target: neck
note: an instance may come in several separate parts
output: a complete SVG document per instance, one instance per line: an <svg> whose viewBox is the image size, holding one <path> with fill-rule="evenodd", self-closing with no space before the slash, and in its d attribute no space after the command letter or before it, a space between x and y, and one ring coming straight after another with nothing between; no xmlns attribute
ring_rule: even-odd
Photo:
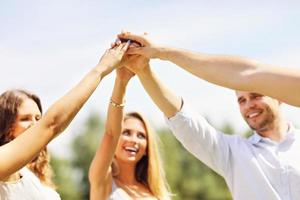
<svg viewBox="0 0 300 200"><path fill-rule="evenodd" d="M267 130L257 131L261 136L269 138L274 141L279 142L280 142L286 139L286 137L289 127L287 122L283 120L277 120L279 121L274 121L272 125L269 126L272 126L266 129Z"/></svg>
<svg viewBox="0 0 300 200"><path fill-rule="evenodd" d="M5 178L0 181L7 182L13 182L18 181L21 177L20 173L18 172L14 172L16 173L12 174Z"/></svg>
<svg viewBox="0 0 300 200"><path fill-rule="evenodd" d="M118 163L120 171L120 172L117 177L118 180L125 184L131 185L132 184L137 184L138 182L135 177L135 167L136 167L135 163L121 162L123 161L119 162Z"/></svg>

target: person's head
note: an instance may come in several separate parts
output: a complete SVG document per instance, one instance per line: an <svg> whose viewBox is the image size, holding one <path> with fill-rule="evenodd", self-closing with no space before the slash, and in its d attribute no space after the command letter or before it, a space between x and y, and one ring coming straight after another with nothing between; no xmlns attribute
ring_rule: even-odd
<svg viewBox="0 0 300 200"><path fill-rule="evenodd" d="M42 109L41 102L38 96L34 94L24 90L8 90L0 95L0 146L10 142L21 134L37 122L41 118L42 114ZM50 158L45 147L33 161L27 165L40 179L44 183L50 186L55 187L51 179L52 173L49 164Z"/></svg>
<svg viewBox="0 0 300 200"><path fill-rule="evenodd" d="M41 118L42 110L40 99L36 95L26 91L22 90L9 90L0 95L0 146L11 141L11 140L15 138L35 123Z"/></svg>
<svg viewBox="0 0 300 200"><path fill-rule="evenodd" d="M150 127L148 123L142 115L136 112L132 112L126 114L124 118L123 128L121 136L116 150L115 157L117 163L122 162L132 163L135 167L135 176L138 181L148 187L155 196L160 198L164 197L169 194L168 190L168 186L166 182L161 160L159 155L157 142L156 140L156 136Z"/></svg>
<svg viewBox="0 0 300 200"><path fill-rule="evenodd" d="M258 133L264 135L261 133L272 130L280 122L281 118L280 106L281 102L277 100L267 96L252 92L236 91L237 98L241 114L249 126Z"/></svg>

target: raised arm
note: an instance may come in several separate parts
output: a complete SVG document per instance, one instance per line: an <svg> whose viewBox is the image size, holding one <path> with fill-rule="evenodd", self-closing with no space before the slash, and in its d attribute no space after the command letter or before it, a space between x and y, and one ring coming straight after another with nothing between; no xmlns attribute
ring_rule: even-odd
<svg viewBox="0 0 300 200"><path fill-rule="evenodd" d="M112 182L111 166L120 135L122 131L123 117L123 110L126 87L130 79L134 74L125 68L117 68L117 74L114 87L111 98L111 101L109 105L108 110L105 132L102 140L98 148L95 156L90 167L89 173L90 189L90 199L106 199L110 193Z"/></svg>
<svg viewBox="0 0 300 200"><path fill-rule="evenodd" d="M142 56L136 55L135 56L131 58L131 62L128 62L125 66L138 75L138 77L142 84L144 88L148 94L154 102L165 115L165 116L170 117L174 116L180 109L182 104L181 97L177 96L176 94L160 81L156 75L152 70L149 65L149 59L146 58Z"/></svg>
<svg viewBox="0 0 300 200"><path fill-rule="evenodd" d="M18 137L12 141L0 147L0 179L2 179L17 171L28 164L48 143L66 128L74 117L94 91L100 82L102 78L108 74L118 65L127 49L128 44L124 44L109 50L107 50L98 63L78 84L65 95L52 105L39 122L28 129Z"/></svg>
<svg viewBox="0 0 300 200"><path fill-rule="evenodd" d="M210 55L192 52L187 50L165 47L156 45L152 42L144 35L136 35L126 32L119 35L120 38L126 38L137 41L143 45L143 47L131 48L128 53L131 54L137 54L145 56L149 58L158 58L172 62L189 72L200 78L215 84L237 90L248 91L252 91L276 98L286 103L296 106L300 106L300 70L295 70L270 66L251 60L235 56Z"/></svg>
<svg viewBox="0 0 300 200"><path fill-rule="evenodd" d="M186 101L183 106L181 98L165 86L151 69L148 63L148 59L135 55L135 62L128 63L126 66L137 74L144 88L155 103L168 119L168 124L176 138L182 143L184 147L192 153L199 159L217 172L224 175L226 170L229 156L229 141L226 135L218 131L213 127L200 115L190 108Z"/></svg>

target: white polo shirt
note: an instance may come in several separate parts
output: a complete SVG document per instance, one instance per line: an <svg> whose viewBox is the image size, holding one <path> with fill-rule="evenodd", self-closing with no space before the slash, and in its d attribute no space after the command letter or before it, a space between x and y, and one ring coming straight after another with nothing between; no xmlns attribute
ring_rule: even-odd
<svg viewBox="0 0 300 200"><path fill-rule="evenodd" d="M166 120L174 135L183 145L188 150L200 160L218 173L223 176L235 200L300 200L300 130L296 129L291 125L287 134L287 138L280 143L273 141L268 138L264 138L255 133L248 139L235 135L227 135L217 130L213 127L200 115L196 113L185 103L180 111L174 116Z"/></svg>

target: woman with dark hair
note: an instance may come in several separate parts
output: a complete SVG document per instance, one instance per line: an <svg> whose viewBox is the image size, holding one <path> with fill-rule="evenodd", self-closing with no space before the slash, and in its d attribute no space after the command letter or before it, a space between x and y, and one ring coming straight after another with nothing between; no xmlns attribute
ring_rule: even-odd
<svg viewBox="0 0 300 200"><path fill-rule="evenodd" d="M128 44L122 44L106 51L98 63L77 85L50 107L43 117L41 104L39 98L35 95L22 90L13 90L3 93L0 97L0 199L18 200L23 199L37 200L46 199L52 200L61 199L54 189L54 185L51 180L51 169L49 165L49 159L46 148L46 145L66 128L105 76L111 72L119 63L128 47Z"/></svg>
<svg viewBox="0 0 300 200"><path fill-rule="evenodd" d="M117 74L114 88L108 110L107 120L104 135L89 170L90 192L90 200L107 199L111 200L134 199L153 199L166 200L170 199L170 193L160 158L154 132L153 132L148 123L142 115L136 112L128 113L123 117L123 109L125 102L124 98L127 85L129 81L134 74L124 67L117 70Z"/></svg>

